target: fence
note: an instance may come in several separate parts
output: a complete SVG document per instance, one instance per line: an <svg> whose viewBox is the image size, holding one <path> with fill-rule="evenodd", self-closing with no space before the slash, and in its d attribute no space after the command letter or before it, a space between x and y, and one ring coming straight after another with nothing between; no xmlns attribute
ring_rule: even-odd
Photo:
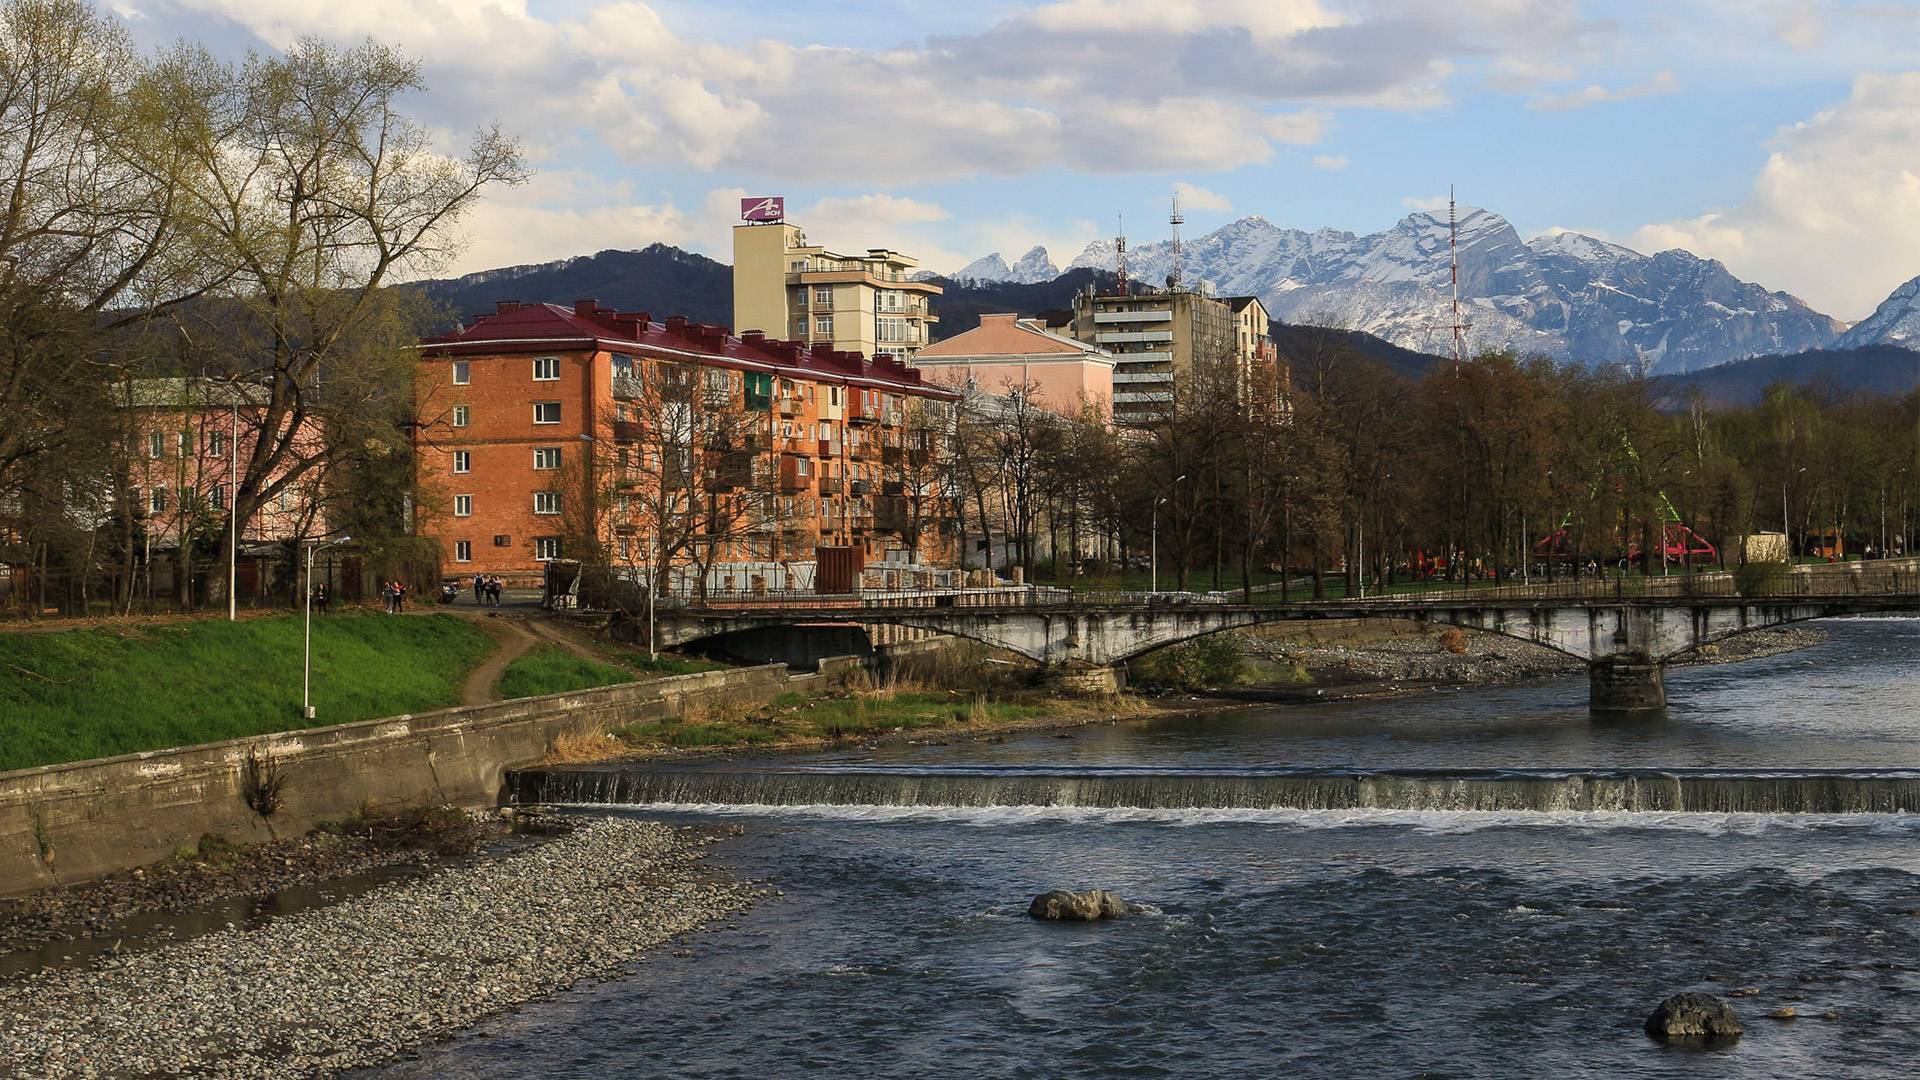
<svg viewBox="0 0 1920 1080"><path fill-rule="evenodd" d="M833 596L806 592L709 592L702 596L679 592L656 598L661 611L815 611L845 615L916 608L953 609L1030 609L1246 605L1347 608L1387 608L1434 604L1554 602L1588 603L1708 599L1806 599L1883 597L1920 599L1920 561L1898 560L1789 568L1779 564L1752 564L1738 571L1685 573L1666 576L1581 577L1546 583L1403 583L1361 596L1285 597L1275 590L1255 591L1250 602L1242 591L1188 592L1083 592L1044 586L875 590Z"/></svg>

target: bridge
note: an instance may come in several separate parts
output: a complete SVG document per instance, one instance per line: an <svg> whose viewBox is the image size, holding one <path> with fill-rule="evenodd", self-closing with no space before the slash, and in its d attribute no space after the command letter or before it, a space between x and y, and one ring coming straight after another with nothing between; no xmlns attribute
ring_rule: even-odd
<svg viewBox="0 0 1920 1080"><path fill-rule="evenodd" d="M839 596L712 595L663 601L656 632L661 646L679 645L724 633L829 621L907 626L968 638L1033 659L1064 687L1110 691L1123 687L1125 662L1149 652L1217 632L1289 621L1385 618L1459 627L1523 640L1586 661L1590 671L1591 707L1601 713L1650 711L1665 708L1664 668L1676 656L1754 630L1817 619L1871 613L1920 613L1920 562L1906 561L1798 568L1767 576L1706 572L1647 578L1564 581L1552 584L1410 589L1366 599L1283 601L1263 592L1250 603L1239 593L1089 593L1042 587L872 592Z"/></svg>

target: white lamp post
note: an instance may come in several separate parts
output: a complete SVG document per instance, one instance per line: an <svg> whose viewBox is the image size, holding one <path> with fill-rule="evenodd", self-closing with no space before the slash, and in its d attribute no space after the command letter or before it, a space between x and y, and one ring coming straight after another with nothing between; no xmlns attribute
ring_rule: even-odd
<svg viewBox="0 0 1920 1080"><path fill-rule="evenodd" d="M313 581L313 556L317 550L349 542L351 536L343 536L334 540L318 543L309 543L306 554L305 611L303 662L303 682L302 717L309 720L315 718L315 710L311 703L310 689L311 681L311 624Z"/></svg>
<svg viewBox="0 0 1920 1080"><path fill-rule="evenodd" d="M1151 537L1150 556L1150 592L1158 593L1157 570L1158 566L1157 549L1157 516L1159 506L1167 501L1168 496L1157 497L1152 510L1150 533ZM1182 474L1173 481L1173 486L1186 479L1186 474Z"/></svg>
<svg viewBox="0 0 1920 1080"><path fill-rule="evenodd" d="M229 622L237 621L237 544L238 538L237 485L238 411L236 402L232 407L232 419L231 436L227 449L229 460L229 481L227 499L230 520L228 597L229 601Z"/></svg>

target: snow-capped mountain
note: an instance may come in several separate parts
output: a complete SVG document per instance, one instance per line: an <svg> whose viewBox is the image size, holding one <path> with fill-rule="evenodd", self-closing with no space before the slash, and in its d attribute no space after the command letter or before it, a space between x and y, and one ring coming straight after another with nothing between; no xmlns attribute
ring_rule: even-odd
<svg viewBox="0 0 1920 1080"><path fill-rule="evenodd" d="M1032 284L1051 281L1062 273L1044 246L1034 246L1010 267L999 252L994 252L975 260L951 276L951 280L989 283L1008 282L1018 284Z"/></svg>
<svg viewBox="0 0 1920 1080"><path fill-rule="evenodd" d="M1460 293L1471 351L1502 347L1593 364L1631 363L1651 372L1680 372L1755 355L1823 347L1834 342L1842 327L1797 298L1734 278L1720 263L1677 250L1647 255L1582 234L1562 232L1524 241L1504 218L1486 210L1462 207L1459 218ZM1448 226L1443 216L1416 211L1386 231L1365 235L1330 229L1308 232L1277 227L1259 216L1244 218L1182 245L1184 280L1210 280L1223 295L1258 295L1276 317L1292 323L1315 322L1366 331L1407 348L1444 353L1450 346ZM1161 283L1171 267L1171 243L1157 241L1130 250L1129 273L1137 281ZM1070 266L1113 269L1113 244L1097 240Z"/></svg>
<svg viewBox="0 0 1920 1080"><path fill-rule="evenodd" d="M1836 343L1836 348L1849 348L1883 344L1889 344L1920 350L1920 277L1915 277L1899 287L1880 304L1872 315L1853 326Z"/></svg>

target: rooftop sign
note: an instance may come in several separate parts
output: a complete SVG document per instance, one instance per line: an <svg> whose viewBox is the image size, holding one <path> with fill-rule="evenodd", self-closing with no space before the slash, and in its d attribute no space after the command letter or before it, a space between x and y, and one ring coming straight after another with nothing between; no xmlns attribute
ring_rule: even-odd
<svg viewBox="0 0 1920 1080"><path fill-rule="evenodd" d="M772 222L784 220L784 198L776 195L771 197L759 197L741 198L740 214L741 220L757 222Z"/></svg>

